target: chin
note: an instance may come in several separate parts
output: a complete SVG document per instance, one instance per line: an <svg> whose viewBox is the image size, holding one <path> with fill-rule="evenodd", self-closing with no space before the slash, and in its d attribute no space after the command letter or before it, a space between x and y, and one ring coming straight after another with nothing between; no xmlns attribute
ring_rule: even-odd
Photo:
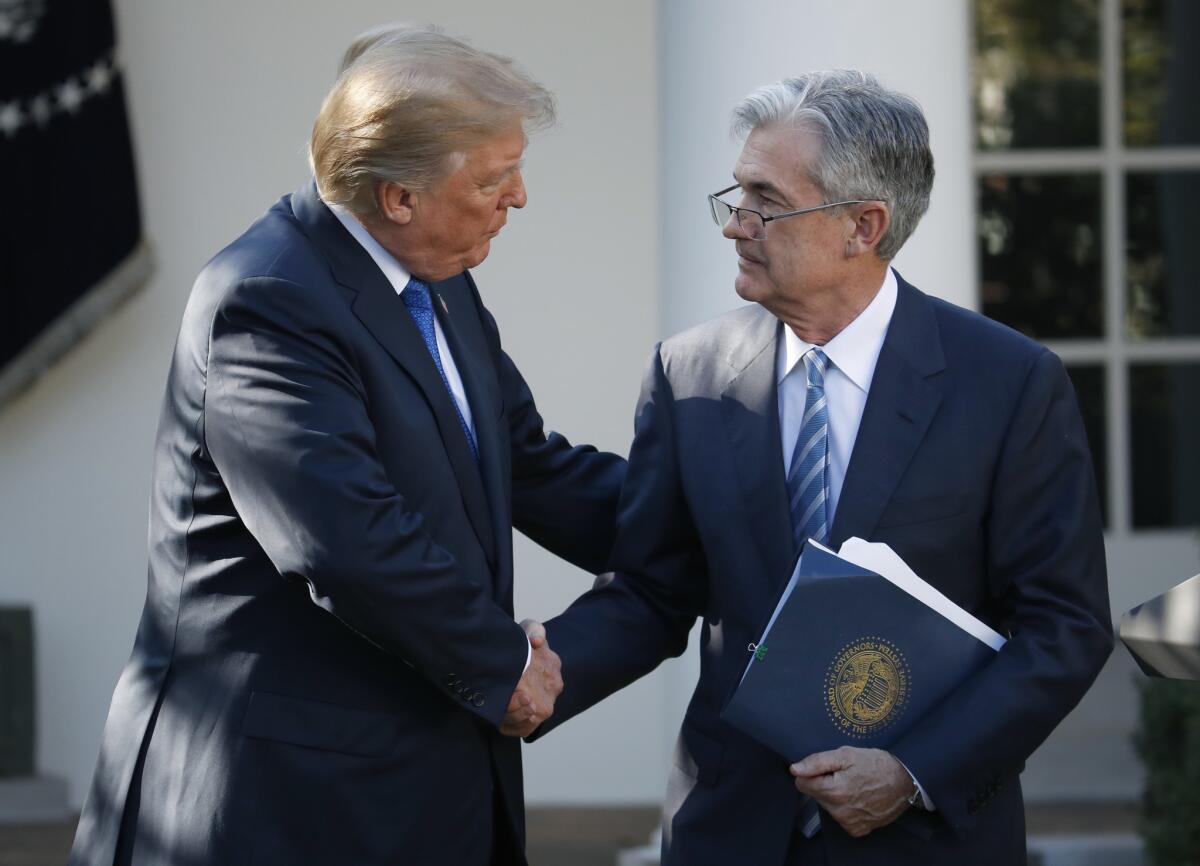
<svg viewBox="0 0 1200 866"><path fill-rule="evenodd" d="M486 241L480 246L473 250L464 257L463 262L464 269L474 268L481 264L487 257L490 251L490 241Z"/></svg>
<svg viewBox="0 0 1200 866"><path fill-rule="evenodd" d="M737 295L748 302L759 302L763 295L756 283L743 273L739 273L735 279L734 285L734 289Z"/></svg>

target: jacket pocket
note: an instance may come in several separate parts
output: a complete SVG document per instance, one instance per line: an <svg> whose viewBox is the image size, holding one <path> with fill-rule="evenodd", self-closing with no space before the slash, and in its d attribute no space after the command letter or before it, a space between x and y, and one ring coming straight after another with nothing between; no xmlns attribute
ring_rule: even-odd
<svg viewBox="0 0 1200 866"><path fill-rule="evenodd" d="M255 690L251 696L242 727L243 736L280 742L303 747L365 757L384 757L394 752L400 732L399 720L389 715L348 708L321 702Z"/></svg>

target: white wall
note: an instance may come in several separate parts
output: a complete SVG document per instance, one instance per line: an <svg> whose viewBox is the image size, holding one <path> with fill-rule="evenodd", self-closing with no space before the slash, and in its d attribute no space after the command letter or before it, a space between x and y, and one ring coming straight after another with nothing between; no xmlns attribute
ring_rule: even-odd
<svg viewBox="0 0 1200 866"><path fill-rule="evenodd" d="M620 0L585 6L542 0L423 0L399 4L375 0L345 0L339 3L117 0L120 49L125 62L147 229L159 262L149 287L0 417L0 603L32 603L36 610L40 770L68 777L76 806L86 792L112 688L130 649L144 593L147 494L158 405L180 313L193 278L202 264L275 200L306 180L304 149L310 125L346 44L358 31L397 17L434 21L484 47L509 54L560 97L561 126L535 140L528 155L529 208L512 214L509 228L477 275L482 290L549 423L572 437L625 453L640 371L658 326L655 180L656 120L654 9L643 0ZM530 801L650 801L659 798L664 774L654 682L646 682L527 751ZM590 584L587 578L524 543L517 549L518 615L549 617ZM608 734L631 716L648 725L652 735L621 742Z"/></svg>

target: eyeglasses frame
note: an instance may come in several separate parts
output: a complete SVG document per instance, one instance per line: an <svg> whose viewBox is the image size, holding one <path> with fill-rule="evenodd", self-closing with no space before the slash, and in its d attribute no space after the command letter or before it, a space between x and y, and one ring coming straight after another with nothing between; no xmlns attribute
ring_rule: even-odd
<svg viewBox="0 0 1200 866"><path fill-rule="evenodd" d="M755 238L747 233L747 237L753 240L760 241L765 240L765 229L768 222L793 216L801 215L839 206L877 202L887 203L887 199L877 198L862 200L849 200L830 203L768 216L764 216L761 212L754 209L737 207L722 201L719 197L739 188L741 185L736 183L730 187L708 195L710 211L714 221L720 228L724 228L728 221L722 222L718 220L714 204L718 204L731 210L730 216L736 216L738 227L742 228L742 219L741 215L743 211L752 213L759 218L764 228L764 238Z"/></svg>

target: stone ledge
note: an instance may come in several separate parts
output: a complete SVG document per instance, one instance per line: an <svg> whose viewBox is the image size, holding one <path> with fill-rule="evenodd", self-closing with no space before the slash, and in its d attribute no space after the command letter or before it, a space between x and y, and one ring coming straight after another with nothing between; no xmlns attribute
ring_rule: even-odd
<svg viewBox="0 0 1200 866"><path fill-rule="evenodd" d="M1031 835L1027 841L1030 866L1143 866L1143 842L1137 835L1123 833L1097 833L1093 834Z"/></svg>
<svg viewBox="0 0 1200 866"><path fill-rule="evenodd" d="M0 778L0 824L23 825L64 822L73 817L73 811L69 806L67 796L67 783L63 778L39 776L24 778Z"/></svg>

